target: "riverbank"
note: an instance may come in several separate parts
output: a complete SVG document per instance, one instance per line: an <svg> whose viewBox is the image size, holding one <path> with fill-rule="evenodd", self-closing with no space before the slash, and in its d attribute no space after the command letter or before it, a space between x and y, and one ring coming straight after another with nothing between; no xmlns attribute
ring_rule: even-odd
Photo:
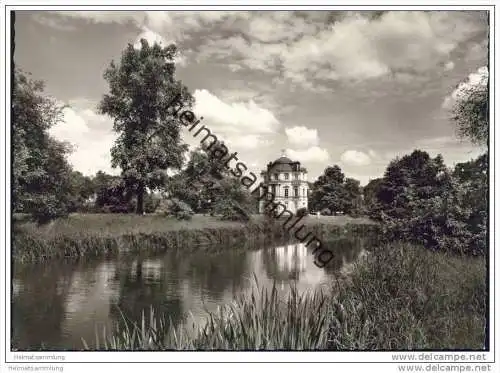
<svg viewBox="0 0 500 373"><path fill-rule="evenodd" d="M13 245L12 258L17 262L45 261L54 259L108 256L118 255L123 253L138 254L142 252L155 253L172 249L193 250L208 250L236 244L252 245L258 242L292 239L290 232L283 228L283 222L276 220L266 220L260 215L253 216L249 223L222 221L210 216L196 215L189 221L181 221L171 218L155 215L142 216L121 214L74 214L67 218L58 220L43 226L38 226L32 222L20 221L13 222L13 230L12 241ZM376 230L374 223L367 219L361 218L357 219L343 216L333 217L322 216L318 219L314 216L308 216L301 221L310 232L325 240L347 234L362 234Z"/></svg>
<svg viewBox="0 0 500 373"><path fill-rule="evenodd" d="M168 315L157 315L146 309L142 322L131 326L118 325L116 330L99 335L101 341L93 341L96 349L127 350L280 350L392 350L439 349L454 350L458 349L481 350L485 349L486 329L486 267L484 258L461 257L437 252L431 252L421 247L398 243L393 243L376 249L368 257L356 264L350 277L333 285L333 295L328 296L318 293L300 295L292 291L285 302L277 296L276 291L258 291L239 299L219 311L208 315L208 322L194 337L182 329L177 329L175 333L169 328Z"/></svg>

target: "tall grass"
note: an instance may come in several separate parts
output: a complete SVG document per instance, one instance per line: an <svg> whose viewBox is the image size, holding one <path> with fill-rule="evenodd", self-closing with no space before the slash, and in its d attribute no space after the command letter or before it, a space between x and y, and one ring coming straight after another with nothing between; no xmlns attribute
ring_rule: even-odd
<svg viewBox="0 0 500 373"><path fill-rule="evenodd" d="M12 239L13 245L12 258L18 262L28 262L54 259L108 256L115 256L121 253L136 254L144 252L153 254L175 249L190 250L208 249L213 248L219 250L221 246L231 247L244 245L249 246L275 240L284 240L293 239L293 232L288 232L279 221L268 222L257 219L247 224L231 222L221 222L209 217L198 217L191 227L184 222L173 222L170 218L155 217L129 216L104 218L99 231L96 218L92 215L84 216L80 215L64 220L56 221L53 226L39 227L30 223L25 223L15 226ZM349 219L339 223L327 222L316 223L313 219L306 228L320 237L335 236L348 233L361 233L372 230L376 226L363 223L353 225Z"/></svg>
<svg viewBox="0 0 500 373"><path fill-rule="evenodd" d="M480 350L485 348L486 304L486 275L484 259L459 257L448 254L428 251L421 247L398 243L393 243L374 250L364 259L355 265L351 275L333 285L331 294L314 293L300 294L292 287L286 298L279 295L275 287L268 291L264 289L257 290L208 315L206 323L193 334L184 327L174 328L169 324L167 316L155 314L152 310L138 323L127 324L121 323L113 333L96 340L96 349L131 350L149 349L158 350L363 350L467 349Z"/></svg>
<svg viewBox="0 0 500 373"><path fill-rule="evenodd" d="M306 350L322 349L326 346L328 330L328 306L327 297L321 293L299 294L294 286L284 299L280 296L275 286L270 289L255 288L250 295L241 296L232 303L220 308L217 312L207 314L207 321L201 326L194 325L195 333L191 332L187 326L174 328L166 315L157 315L151 307L147 316L144 311L140 323L118 322L113 334L109 335L103 330L100 338L97 333L94 346L90 347L87 342L83 341L85 349L110 350Z"/></svg>
<svg viewBox="0 0 500 373"><path fill-rule="evenodd" d="M462 257L450 254L430 251L418 246L400 243L392 243L375 250L362 262L357 265L348 283L337 287L337 294L332 303L333 311L328 348L334 350L381 350L446 349L485 349L486 303L486 263L484 258Z"/></svg>

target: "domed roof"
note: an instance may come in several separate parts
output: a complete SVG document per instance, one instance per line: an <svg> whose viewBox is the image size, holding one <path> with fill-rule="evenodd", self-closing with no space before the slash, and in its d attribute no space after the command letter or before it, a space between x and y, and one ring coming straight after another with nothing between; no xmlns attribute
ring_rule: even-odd
<svg viewBox="0 0 500 373"><path fill-rule="evenodd" d="M281 157L274 161L273 164L288 164L295 163L292 160L285 156L281 156Z"/></svg>

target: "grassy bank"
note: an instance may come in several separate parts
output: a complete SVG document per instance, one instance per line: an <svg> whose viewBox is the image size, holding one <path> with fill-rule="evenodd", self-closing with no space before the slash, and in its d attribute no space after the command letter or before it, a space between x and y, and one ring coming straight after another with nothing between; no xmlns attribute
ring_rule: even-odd
<svg viewBox="0 0 500 373"><path fill-rule="evenodd" d="M94 257L116 255L123 253L160 252L172 249L194 250L207 249L216 246L247 245L270 240L281 240L291 238L290 232L283 228L282 222L274 220L266 221L260 216L254 216L249 223L221 221L213 217L196 215L191 221L179 221L175 219L152 215L146 216L110 214L78 214L65 219L60 219L42 227L30 222L15 222L12 240L13 244L13 257L15 261L22 262L63 258ZM336 236L347 233L362 233L373 229L373 225L367 219L354 219L346 217L307 217L302 221L313 234L326 239L330 236Z"/></svg>
<svg viewBox="0 0 500 373"><path fill-rule="evenodd" d="M110 333L99 334L97 349L137 350L200 349L226 349L231 350L258 349L277 350L281 349L376 350L447 349L483 349L485 337L486 293L485 259L458 257L430 251L406 244L390 244L377 249L363 261L356 265L351 277L335 285L332 295L314 294L299 295L293 290L284 302L275 291L257 291L245 298L241 298L216 313L207 315L209 322L194 336L182 329L172 330L168 325L168 315L156 315L147 311L142 323L131 326L122 325Z"/></svg>

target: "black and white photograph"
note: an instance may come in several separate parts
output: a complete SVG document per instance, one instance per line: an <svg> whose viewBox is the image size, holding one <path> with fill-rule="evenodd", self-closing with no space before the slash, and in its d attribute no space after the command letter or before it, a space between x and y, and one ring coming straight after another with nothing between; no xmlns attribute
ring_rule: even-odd
<svg viewBox="0 0 500 373"><path fill-rule="evenodd" d="M6 335L2 353L6 371L57 371L95 368L66 364L86 361L147 362L319 362L366 363L354 370L345 364L326 368L353 371L495 372L494 287L494 6L368 6L330 6L245 4L225 6L215 4L157 6L104 4L4 6L5 48L5 124L2 135L5 254L2 264ZM386 369L369 362L391 363ZM116 369L102 365L97 371Z"/></svg>

